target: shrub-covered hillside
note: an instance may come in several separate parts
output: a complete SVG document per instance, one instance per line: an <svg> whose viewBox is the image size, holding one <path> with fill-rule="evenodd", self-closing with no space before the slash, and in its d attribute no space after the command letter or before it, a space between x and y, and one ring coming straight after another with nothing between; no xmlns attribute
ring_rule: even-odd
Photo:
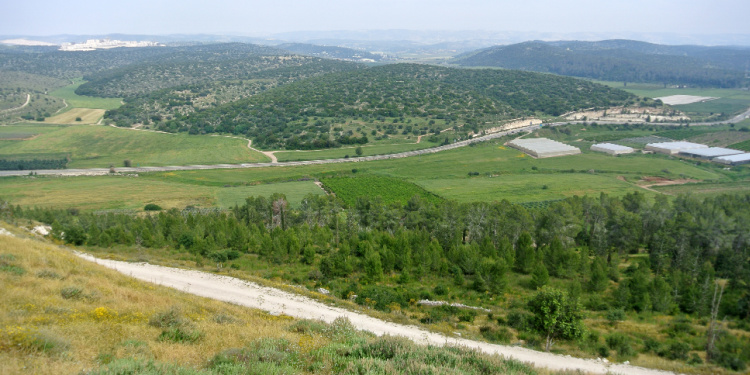
<svg viewBox="0 0 750 375"><path fill-rule="evenodd" d="M666 46L626 40L612 40L599 42L543 42L535 41L503 46L496 46L457 57L453 62L462 66L502 67L508 69L518 69L613 81L630 82L646 82L679 85L722 87L740 87L747 86L749 82L745 76L744 71L750 51L732 48L687 46Z"/></svg>
<svg viewBox="0 0 750 375"><path fill-rule="evenodd" d="M268 147L308 147L314 143L318 148L336 146L336 141L329 133L331 125L342 124L354 119L392 118L397 121L409 118L441 119L478 132L488 122L530 115L554 116L577 109L623 104L634 99L633 95L601 85L570 78L528 72L497 70L465 70L413 64L397 64L321 76L276 88L250 98L234 102L225 106L160 122L158 127L167 131L189 130L202 133L223 132L246 135L254 139L256 145Z"/></svg>

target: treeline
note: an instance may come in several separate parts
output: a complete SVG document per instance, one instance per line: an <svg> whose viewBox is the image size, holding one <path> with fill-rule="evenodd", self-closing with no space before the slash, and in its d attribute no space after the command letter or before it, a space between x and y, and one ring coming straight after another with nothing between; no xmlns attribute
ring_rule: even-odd
<svg viewBox="0 0 750 375"><path fill-rule="evenodd" d="M165 131L186 130L198 133L222 132L246 135L260 147L289 148L289 140L295 139L295 147L306 148L316 142L325 143L332 141L329 132L331 123L341 123L353 118L357 119L369 117L394 118L412 117L461 122L469 129L479 131L484 121L538 114L554 116L577 109L627 104L635 101L635 96L623 91L592 83L563 77L516 71L492 70L464 70L412 64L398 64L318 76L268 90L258 95L222 106L160 122L158 128Z"/></svg>
<svg viewBox="0 0 750 375"><path fill-rule="evenodd" d="M277 48L298 54L314 56L323 58L340 59L356 61L364 59L369 59L375 61L379 61L384 57L379 54L374 54L367 51L343 47L318 45L301 43L287 43L275 46Z"/></svg>
<svg viewBox="0 0 750 375"><path fill-rule="evenodd" d="M379 199L360 198L349 208L333 196L306 196L299 209L290 209L282 194L247 199L245 204L226 211L172 210L146 215L81 213L76 210L27 209L5 205L6 215L38 220L52 225L52 234L72 244L106 247L120 245L172 249L220 263L234 260L249 252L273 267L306 269L307 277L344 299L356 294L356 302L385 311L409 307L412 300L445 296L447 284L458 288L457 295L503 296L514 278L530 273L530 288L538 288L550 284L551 277L588 310L641 314L687 315L704 319L719 316L737 329L750 329L750 194L720 196L701 199L680 195L671 202L661 195L651 201L635 191L619 199L607 196L565 199L540 209L529 209L506 202L460 204L450 201L432 203L415 196L405 204L382 204ZM728 367L741 368L750 357L750 346L724 331L708 356ZM670 358L687 359L687 351L678 341L669 341L677 347L662 352ZM524 313L518 312L508 324L521 330ZM725 286L718 305L716 290L720 284Z"/></svg>
<svg viewBox="0 0 750 375"><path fill-rule="evenodd" d="M656 47L669 47L653 45L654 48L636 47L625 44L597 44L593 42L554 42L548 43L535 41L505 46L493 47L455 58L452 62L462 66L480 66L527 70L612 81L657 83L667 85L679 85L728 88L747 87L750 82L745 76L744 68L737 68L736 60L750 57L750 52L739 50L696 51L692 56L681 50L677 51ZM672 54L681 52L685 54Z"/></svg>
<svg viewBox="0 0 750 375"><path fill-rule="evenodd" d="M65 157L60 159L0 159L0 170L31 170L54 169L65 169L69 160Z"/></svg>

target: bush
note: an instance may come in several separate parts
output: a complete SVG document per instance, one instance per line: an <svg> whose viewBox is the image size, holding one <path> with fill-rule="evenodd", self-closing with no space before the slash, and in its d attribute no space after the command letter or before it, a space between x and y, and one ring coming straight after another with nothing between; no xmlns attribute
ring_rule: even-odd
<svg viewBox="0 0 750 375"><path fill-rule="evenodd" d="M509 343L513 336L511 332L508 328L502 327L496 329L490 326L481 326L480 331L481 335L487 340L494 343Z"/></svg>
<svg viewBox="0 0 750 375"><path fill-rule="evenodd" d="M83 297L83 290L80 288L73 286L69 286L71 287L66 287L61 290L60 292L61 296L65 299L78 299L82 297Z"/></svg>
<svg viewBox="0 0 750 375"><path fill-rule="evenodd" d="M622 308L618 308L616 309L611 309L607 312L606 319L613 325L625 319L625 313L623 309Z"/></svg>
<svg viewBox="0 0 750 375"><path fill-rule="evenodd" d="M662 348L657 355L670 359L675 360L685 360L688 358L688 354L691 348L689 344L681 341L671 341L666 348Z"/></svg>
<svg viewBox="0 0 750 375"><path fill-rule="evenodd" d="M158 337L158 341L169 341L179 343L193 343L197 341L203 337L203 333L195 329L185 326L179 326L177 327L173 327L163 331Z"/></svg>
<svg viewBox="0 0 750 375"><path fill-rule="evenodd" d="M181 314L178 308L173 307L168 310L164 312L158 313L151 317L148 324L153 327L160 328L168 328L180 326L186 324L186 322L181 316Z"/></svg>
<svg viewBox="0 0 750 375"><path fill-rule="evenodd" d="M506 319L508 326L517 330L518 331L524 331L529 329L530 320L533 318L533 315L528 312L524 310L514 310L509 312Z"/></svg>
<svg viewBox="0 0 750 375"><path fill-rule="evenodd" d="M615 350L620 358L626 358L634 356L636 353L632 346L632 341L630 337L625 335L621 333L614 333L606 337L606 341L607 345L610 349Z"/></svg>
<svg viewBox="0 0 750 375"><path fill-rule="evenodd" d="M36 276L40 278L51 279L60 279L61 277L60 275L55 272L51 270L42 270L37 273Z"/></svg>
<svg viewBox="0 0 750 375"><path fill-rule="evenodd" d="M147 211L159 211L163 209L158 205L153 203L148 203L150 204L145 205L144 210Z"/></svg>

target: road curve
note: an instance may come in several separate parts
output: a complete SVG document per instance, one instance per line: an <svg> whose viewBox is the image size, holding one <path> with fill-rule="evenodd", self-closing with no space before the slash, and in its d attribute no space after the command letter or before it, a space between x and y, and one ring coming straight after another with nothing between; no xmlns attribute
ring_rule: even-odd
<svg viewBox="0 0 750 375"><path fill-rule="evenodd" d="M115 172L122 173L137 173L220 169L258 168L263 167L281 167L341 163L397 159L440 152L466 146L471 144L502 137L508 135L535 130L543 126L548 127L576 124L591 123L590 121L566 121L536 125L532 125L511 130L493 133L446 145L424 149L384 155L303 161L253 163L231 164L197 165L150 167L126 167L114 168ZM109 168L92 168L84 169L33 170L36 175L85 176L106 175L112 172ZM733 124L750 118L750 107L746 111L726 121L690 124L695 126L702 125L710 126L729 123ZM15 170L11 171L0 171L0 177L19 176L29 175L32 170ZM603 123L626 124L647 124L644 122L624 122L608 121ZM653 125L664 126L685 125L679 123L647 123Z"/></svg>
<svg viewBox="0 0 750 375"><path fill-rule="evenodd" d="M196 295L268 311L273 314L282 314L302 319L316 319L330 322L339 317L347 317L356 328L381 335L403 336L423 345L456 345L479 350L486 353L495 354L529 363L535 366L561 371L566 370L581 371L585 373L607 374L661 375L672 374L668 372L621 364L615 364L597 360L584 359L536 351L520 347L499 345L448 336L428 331L420 327L388 322L360 313L326 305L318 301L296 294L231 277L193 270L181 269L141 263L133 263L95 258L89 254L75 253L80 257L141 280L165 286Z"/></svg>

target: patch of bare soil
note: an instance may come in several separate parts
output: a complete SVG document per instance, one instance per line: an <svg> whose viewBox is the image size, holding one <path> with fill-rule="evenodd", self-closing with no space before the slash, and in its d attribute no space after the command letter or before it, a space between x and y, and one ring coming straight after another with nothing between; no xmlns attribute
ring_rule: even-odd
<svg viewBox="0 0 750 375"><path fill-rule="evenodd" d="M678 185L690 183L701 182L700 180L690 179L669 179L661 177L649 176L645 176L640 180L638 181L638 185L642 187L665 186L674 185Z"/></svg>

